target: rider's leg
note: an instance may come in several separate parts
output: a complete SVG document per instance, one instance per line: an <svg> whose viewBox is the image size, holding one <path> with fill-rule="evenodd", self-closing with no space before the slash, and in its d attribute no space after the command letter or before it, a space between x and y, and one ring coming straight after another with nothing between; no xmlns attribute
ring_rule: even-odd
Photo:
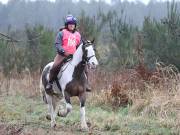
<svg viewBox="0 0 180 135"><path fill-rule="evenodd" d="M89 80L88 71L88 66L85 67L85 72L87 79L86 91L91 92L91 88L89 84Z"/></svg>
<svg viewBox="0 0 180 135"><path fill-rule="evenodd" d="M50 71L49 77L49 81L46 87L46 91L50 91L52 88L53 81L56 79L58 73L59 73L62 63L62 62L65 57L61 55L57 54L55 58L54 59L54 63Z"/></svg>

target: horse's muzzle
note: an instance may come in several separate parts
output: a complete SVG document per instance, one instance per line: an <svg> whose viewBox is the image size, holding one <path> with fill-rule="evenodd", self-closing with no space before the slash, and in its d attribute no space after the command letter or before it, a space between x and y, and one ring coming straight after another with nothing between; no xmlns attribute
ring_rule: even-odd
<svg viewBox="0 0 180 135"><path fill-rule="evenodd" d="M96 69L97 65L94 63L90 64L89 65L90 69Z"/></svg>

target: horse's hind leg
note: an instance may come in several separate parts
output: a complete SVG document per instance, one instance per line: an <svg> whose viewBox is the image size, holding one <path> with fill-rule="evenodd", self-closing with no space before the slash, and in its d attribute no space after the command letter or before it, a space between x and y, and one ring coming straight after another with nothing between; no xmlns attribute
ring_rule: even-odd
<svg viewBox="0 0 180 135"><path fill-rule="evenodd" d="M51 127L55 127L56 125L55 116L56 118L55 106L56 108L54 101L53 102L53 97L50 95L46 94L47 101L48 105L48 109L51 117L50 120L51 118Z"/></svg>
<svg viewBox="0 0 180 135"><path fill-rule="evenodd" d="M83 94L79 96L80 104L80 114L81 122L81 126L82 130L86 130L87 132L88 128L87 123L86 124L85 111L85 104L86 98L85 91Z"/></svg>
<svg viewBox="0 0 180 135"><path fill-rule="evenodd" d="M51 120L51 106L47 103L48 110L48 114L46 115L46 119L49 120Z"/></svg>
<svg viewBox="0 0 180 135"><path fill-rule="evenodd" d="M64 106L66 103L64 98L60 100L58 108L59 109L57 113L57 115L61 117L65 117L65 112L66 114L65 110L66 111Z"/></svg>

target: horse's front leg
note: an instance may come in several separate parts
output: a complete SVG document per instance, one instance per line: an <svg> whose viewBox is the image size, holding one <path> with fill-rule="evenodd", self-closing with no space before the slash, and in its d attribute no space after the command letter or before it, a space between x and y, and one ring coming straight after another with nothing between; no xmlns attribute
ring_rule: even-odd
<svg viewBox="0 0 180 135"><path fill-rule="evenodd" d="M68 92L64 91L64 96L66 107L67 108L63 111L61 111L57 114L62 117L66 117L68 113L72 111L72 107L70 99L70 94L69 96Z"/></svg>
<svg viewBox="0 0 180 135"><path fill-rule="evenodd" d="M88 131L88 127L86 122L85 111L85 106L86 96L85 92L79 96L80 104L80 112L81 126L82 130Z"/></svg>

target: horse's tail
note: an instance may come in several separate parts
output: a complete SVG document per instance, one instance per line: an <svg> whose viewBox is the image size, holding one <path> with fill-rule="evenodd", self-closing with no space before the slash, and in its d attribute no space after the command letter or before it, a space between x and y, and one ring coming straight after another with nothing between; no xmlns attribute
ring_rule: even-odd
<svg viewBox="0 0 180 135"><path fill-rule="evenodd" d="M43 100L47 105L47 101L44 88L42 81L42 76L41 74L39 87L40 89L40 93Z"/></svg>

